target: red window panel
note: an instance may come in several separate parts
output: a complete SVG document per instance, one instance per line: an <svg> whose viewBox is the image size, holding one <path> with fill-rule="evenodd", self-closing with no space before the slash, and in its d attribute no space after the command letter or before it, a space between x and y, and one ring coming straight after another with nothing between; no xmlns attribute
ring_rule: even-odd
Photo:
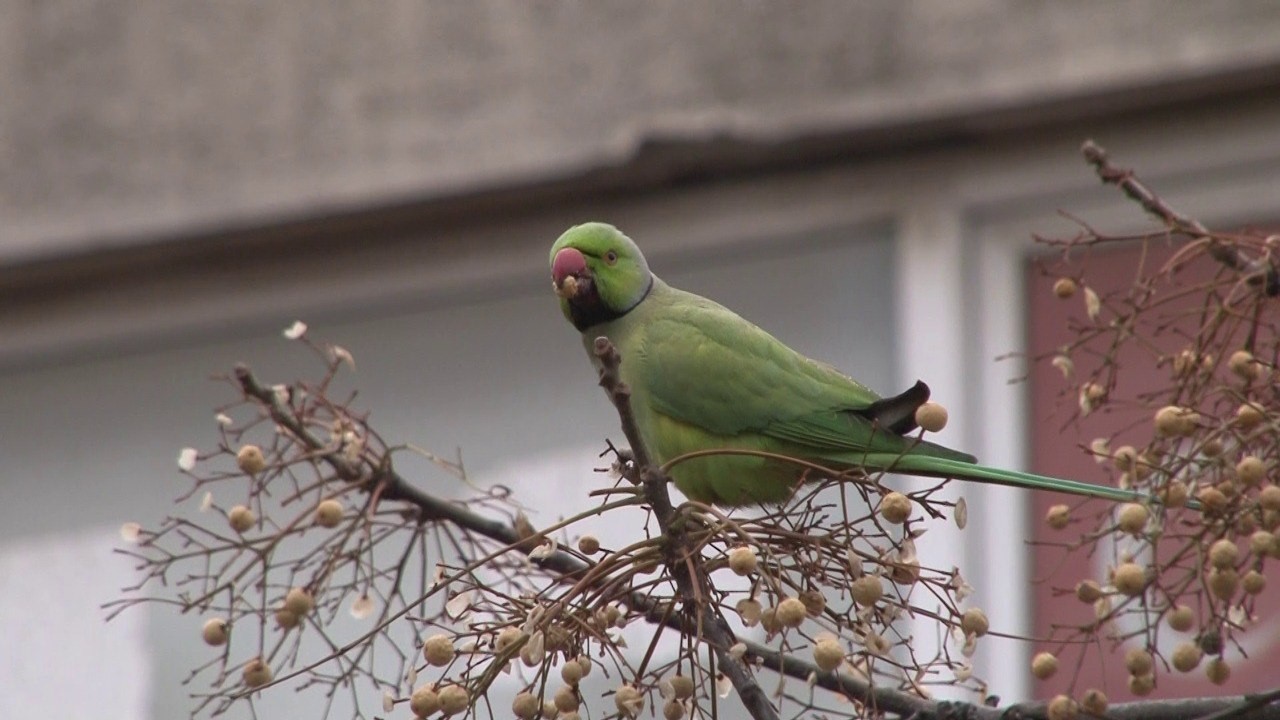
<svg viewBox="0 0 1280 720"><path fill-rule="evenodd" d="M1081 449L1092 439L1120 432L1120 442L1141 447L1150 437L1150 410L1120 409L1092 413L1075 426L1070 423L1077 400L1059 371L1045 362L1032 366L1029 379L1032 464L1034 471L1095 482L1114 482L1114 469L1098 464ZM1154 697L1181 697L1253 692L1274 688L1280 665L1280 579L1271 574L1271 584L1260 597L1258 623L1242 636L1249 659L1243 659L1234 647L1225 655L1233 670L1225 686L1210 685L1203 672L1207 659L1194 671L1185 675L1159 666ZM1080 579L1093 578L1105 584L1107 566L1115 556L1110 553L1065 552L1059 547L1029 546L1036 580L1033 615L1036 638L1046 638L1054 625L1088 623L1094 611L1071 593L1056 593L1053 588L1072 588ZM1087 648L1073 646L1060 652L1060 670L1049 681L1035 681L1035 694L1042 699L1069 690L1073 678L1076 697L1090 686L1103 689L1112 701L1131 700L1123 658L1125 649L1142 645L1139 639L1113 651L1110 640ZM1032 262L1027 269L1028 345L1031 356L1053 351L1073 339L1067 327L1068 317L1086 318L1082 293L1064 301L1051 292L1055 277L1048 277ZM1082 254L1075 265L1064 269L1048 258L1053 270L1070 274L1084 267L1088 284L1102 293L1131 285L1143 248L1135 243ZM1169 369L1153 369L1150 356L1135 348L1120 352L1118 381L1127 397L1168 386ZM1049 507L1072 499L1047 493L1037 493L1032 504L1034 539L1056 543L1079 537L1080 525L1061 532L1050 529L1043 519ZM1192 633L1176 633L1164 626L1158 634L1166 659L1175 643L1194 638ZM1172 248L1147 246L1146 268L1157 267L1174 252ZM1217 269L1205 261L1179 275L1188 280L1211 278ZM1160 340L1165 351L1178 350L1186 344L1172 327ZM1078 378L1086 377L1091 359L1080 354L1074 358ZM1057 643L1036 643L1035 652L1061 650ZM1137 630L1137 624L1121 626L1121 630Z"/></svg>

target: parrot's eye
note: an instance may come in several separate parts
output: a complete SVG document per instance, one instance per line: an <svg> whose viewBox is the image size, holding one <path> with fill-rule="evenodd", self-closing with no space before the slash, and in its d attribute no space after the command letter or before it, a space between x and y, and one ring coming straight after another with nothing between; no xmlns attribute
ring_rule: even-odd
<svg viewBox="0 0 1280 720"><path fill-rule="evenodd" d="M617 252L610 250L605 255L605 260L608 265L612 265L616 264L618 257Z"/></svg>

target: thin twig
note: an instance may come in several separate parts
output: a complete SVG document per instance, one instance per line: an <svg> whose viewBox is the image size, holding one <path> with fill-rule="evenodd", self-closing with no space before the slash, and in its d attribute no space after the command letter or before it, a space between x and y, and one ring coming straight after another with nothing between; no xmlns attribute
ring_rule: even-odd
<svg viewBox="0 0 1280 720"><path fill-rule="evenodd" d="M1223 242L1201 223L1178 212L1143 183L1132 169L1117 167L1111 163L1105 149L1087 139L1081 147L1081 153L1104 183L1115 185L1145 210L1175 231L1206 240L1206 250L1215 260L1232 269L1245 274L1249 284L1262 287L1267 296L1280 295L1280 271L1263 259L1251 259L1234 246Z"/></svg>
<svg viewBox="0 0 1280 720"><path fill-rule="evenodd" d="M623 431L629 444L643 484L644 492L664 537L667 564L687 607L696 608L702 620L699 624L714 652L720 669L729 679L751 716L757 720L779 720L777 710L744 663L730 654L729 649L738 642L723 616L708 602L698 602L699 593L709 586L709 580L697 562L685 562L694 551L685 534L676 524L676 516L667 488L667 478L652 464L638 431L630 403L630 391L620 378L617 370L622 359L608 338L600 337L595 340L594 353L601 362L600 381L619 413Z"/></svg>
<svg viewBox="0 0 1280 720"><path fill-rule="evenodd" d="M398 500L416 507L424 517L446 522L512 547L524 539L511 524L479 515L455 503L419 490L391 468L365 469L312 434L279 399L271 388L262 385L245 365L237 365L234 375L242 390L268 408L274 421L312 450L344 480L353 483L374 481L383 483L382 500ZM741 640L746 649L744 659L802 682L813 678L816 686L844 695L884 713L922 720L961 717L973 720L1000 720L1005 717L1047 718L1044 702L997 708L968 703L941 703L894 689L873 686L869 681L846 674L823 672L813 664L750 640ZM1140 701L1109 706L1106 716L1114 720L1280 720L1280 689L1260 694L1189 700ZM727 650L734 642L732 632L721 622L707 622L704 613L703 630L713 644L719 665L737 688L743 679L743 703L764 704L756 717L777 718L776 711L743 663L729 657ZM684 633L697 633L696 624L684 617L666 612L666 606L637 591L627 601L650 622L665 625ZM562 581L574 582L592 567L566 552L556 551L536 563L558 574ZM644 467L648 460L629 411L620 414L638 467ZM662 492L653 510L674 514L662 476L650 474Z"/></svg>

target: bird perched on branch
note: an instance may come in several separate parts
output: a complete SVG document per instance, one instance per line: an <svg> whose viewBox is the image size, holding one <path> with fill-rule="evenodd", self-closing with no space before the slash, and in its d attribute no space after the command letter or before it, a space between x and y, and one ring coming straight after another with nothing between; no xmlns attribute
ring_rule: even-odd
<svg viewBox="0 0 1280 720"><path fill-rule="evenodd" d="M828 365L806 358L745 319L711 300L671 287L652 273L636 243L611 225L592 222L570 228L553 245L550 258L553 283L564 316L581 332L590 357L600 367L592 348L597 337L606 336L622 356L618 371L631 391L630 402L640 436L654 463L665 466L677 486L689 499L728 506L783 502L805 479L815 479L814 465L840 473L894 472L1049 490L1121 501L1140 497L1131 491L979 465L972 456L916 437L918 409L929 400L929 388L921 381L899 395L885 398ZM706 454L682 460L689 453L731 449L731 454Z"/></svg>

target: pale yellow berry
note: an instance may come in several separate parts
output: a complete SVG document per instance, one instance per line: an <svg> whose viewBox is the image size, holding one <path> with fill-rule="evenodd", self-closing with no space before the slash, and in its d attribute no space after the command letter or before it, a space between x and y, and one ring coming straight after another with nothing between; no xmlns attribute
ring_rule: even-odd
<svg viewBox="0 0 1280 720"><path fill-rule="evenodd" d="M1099 584L1093 580L1084 580L1077 584L1075 590L1076 596L1081 602L1088 603L1094 603L1103 596L1103 592Z"/></svg>
<svg viewBox="0 0 1280 720"><path fill-rule="evenodd" d="M1264 479L1266 470L1264 462L1260 458L1250 455L1243 458L1236 464L1236 476L1243 485L1248 486L1258 485Z"/></svg>
<svg viewBox="0 0 1280 720"><path fill-rule="evenodd" d="M1182 605L1178 605L1169 612L1168 619L1168 623L1171 628L1177 631L1184 632L1193 628L1196 620L1194 610L1188 606Z"/></svg>
<svg viewBox="0 0 1280 720"><path fill-rule="evenodd" d="M271 669L260 656L250 660L244 665L242 673L245 685L251 688L258 688L271 682L273 678L273 674Z"/></svg>
<svg viewBox="0 0 1280 720"><path fill-rule="evenodd" d="M516 643L521 638L523 633L519 628L513 627L506 627L498 635L494 643L494 647L498 652L502 652Z"/></svg>
<svg viewBox="0 0 1280 720"><path fill-rule="evenodd" d="M433 685L424 685L415 689L410 697L409 706L412 713L418 718L426 718L437 712L441 705L439 696Z"/></svg>
<svg viewBox="0 0 1280 720"><path fill-rule="evenodd" d="M583 669L581 664L575 660L570 660L563 665L560 672L562 680L567 684L573 686L578 685L584 675Z"/></svg>
<svg viewBox="0 0 1280 720"><path fill-rule="evenodd" d="M966 610L962 616L961 623L961 629L965 634L980 637L986 635L989 630L989 620L982 609L974 607Z"/></svg>
<svg viewBox="0 0 1280 720"><path fill-rule="evenodd" d="M686 710L684 704L680 701L673 698L665 703L663 709L663 714L664 720L681 720L685 715Z"/></svg>
<svg viewBox="0 0 1280 720"><path fill-rule="evenodd" d="M209 618L204 624L202 628L202 637L205 643L211 646L220 646L226 644L228 637L228 624L225 619L219 618Z"/></svg>
<svg viewBox="0 0 1280 720"><path fill-rule="evenodd" d="M763 608L760 602L751 598L745 598L736 603L736 610L743 621L749 628L761 622L763 614Z"/></svg>
<svg viewBox="0 0 1280 720"><path fill-rule="evenodd" d="M335 499L325 499L317 505L315 513L315 523L320 526L326 528L333 528L337 526L341 523L344 512L344 508L342 503Z"/></svg>
<svg viewBox="0 0 1280 720"><path fill-rule="evenodd" d="M1107 710L1108 702L1108 697L1100 690L1091 688L1086 690L1081 699L1081 706L1083 710L1091 715L1098 716L1103 716Z"/></svg>
<svg viewBox="0 0 1280 720"><path fill-rule="evenodd" d="M1177 508L1185 506L1189 497L1189 493L1187 485L1181 481L1175 480L1171 480L1156 493L1160 499L1161 503L1170 508Z"/></svg>
<svg viewBox="0 0 1280 720"><path fill-rule="evenodd" d="M880 600L884 593L881 577L873 575L865 575L855 580L851 585L851 593L854 600L859 606L870 607Z"/></svg>
<svg viewBox="0 0 1280 720"><path fill-rule="evenodd" d="M622 715L633 718L638 716L643 711L644 705L644 697L633 685L622 685L616 692L614 698L616 708Z"/></svg>
<svg viewBox="0 0 1280 720"><path fill-rule="evenodd" d="M1170 657L1170 662L1173 667L1180 672L1186 673L1192 671L1200 664L1203 654L1199 646L1191 642L1184 642L1178 644L1174 649Z"/></svg>
<svg viewBox="0 0 1280 720"><path fill-rule="evenodd" d="M1238 548L1234 541L1226 539L1221 539L1211 544L1208 555L1210 562L1215 568L1224 569L1234 567L1238 561Z"/></svg>
<svg viewBox="0 0 1280 720"><path fill-rule="evenodd" d="M1200 451L1207 457L1217 457L1221 455L1225 448L1221 439L1217 438L1210 438L1203 443L1200 447Z"/></svg>
<svg viewBox="0 0 1280 720"><path fill-rule="evenodd" d="M438 691L440 710L446 715L452 715L466 710L470 703L469 693L465 687L455 684L442 686Z"/></svg>
<svg viewBox="0 0 1280 720"><path fill-rule="evenodd" d="M578 543L578 548L580 552L586 555L592 555L600 551L600 541L593 535L588 534L579 538Z"/></svg>
<svg viewBox="0 0 1280 720"><path fill-rule="evenodd" d="M283 607L276 609L274 617L278 627L285 630L289 630L295 628L301 623L301 619L298 615Z"/></svg>
<svg viewBox="0 0 1280 720"><path fill-rule="evenodd" d="M1150 674L1142 675L1130 675L1128 682L1128 688L1131 694L1141 697L1149 695L1154 689L1154 676Z"/></svg>
<svg viewBox="0 0 1280 720"><path fill-rule="evenodd" d="M314 607L314 600L312 594L305 589L300 587L294 587L288 591L283 602L283 608L296 615L301 618L309 614Z"/></svg>
<svg viewBox="0 0 1280 720"><path fill-rule="evenodd" d="M769 637L783 629L777 618L776 607L769 607L762 611L760 618L760 625L766 632Z"/></svg>
<svg viewBox="0 0 1280 720"><path fill-rule="evenodd" d="M1259 492L1258 496L1259 504L1264 510L1275 511L1280 511L1280 486L1273 484L1266 484Z"/></svg>
<svg viewBox="0 0 1280 720"><path fill-rule="evenodd" d="M836 640L829 638L825 638L818 641L814 646L813 650L814 662L822 671L831 671L840 666L844 659L844 653L842 648Z"/></svg>
<svg viewBox="0 0 1280 720"><path fill-rule="evenodd" d="M807 614L812 617L817 617L821 615L825 609L826 605L826 601L825 597L821 591L814 589L810 589L801 592L798 597L805 606Z"/></svg>
<svg viewBox="0 0 1280 720"><path fill-rule="evenodd" d="M1048 720L1074 720L1078 715L1079 706L1074 700L1065 695L1057 695L1049 702L1046 713Z"/></svg>
<svg viewBox="0 0 1280 720"><path fill-rule="evenodd" d="M1208 584L1210 589L1217 598L1224 601L1232 599L1239 587L1239 574L1233 569L1213 569L1208 576Z"/></svg>
<svg viewBox="0 0 1280 720"><path fill-rule="evenodd" d="M906 495L896 492L890 492L883 497L879 510L880 516L886 521L893 524L900 524L906 521L912 514L912 502Z"/></svg>
<svg viewBox="0 0 1280 720"><path fill-rule="evenodd" d="M1073 278L1063 277L1056 280L1053 286L1053 292L1056 297L1060 299L1067 299L1073 296L1077 292L1078 286Z"/></svg>
<svg viewBox="0 0 1280 720"><path fill-rule="evenodd" d="M1052 529L1059 530L1064 529L1069 524L1070 518L1070 508L1064 504L1058 504L1049 508L1046 514L1046 522Z"/></svg>
<svg viewBox="0 0 1280 720"><path fill-rule="evenodd" d="M1271 532L1264 530L1258 530L1250 535L1250 547L1251 551L1255 556L1262 557L1266 556L1272 553L1276 542L1276 536Z"/></svg>
<svg viewBox="0 0 1280 720"><path fill-rule="evenodd" d="M1252 354L1246 350L1238 350L1229 357L1228 364L1231 371L1241 378L1248 380L1254 379L1257 375L1260 368Z"/></svg>
<svg viewBox="0 0 1280 720"><path fill-rule="evenodd" d="M1138 648L1132 648L1126 652L1125 659L1125 666L1130 675L1137 676L1147 675L1151 673L1154 665L1154 660L1150 653L1145 650Z"/></svg>
<svg viewBox="0 0 1280 720"><path fill-rule="evenodd" d="M235 505L228 512L228 522L232 529L239 533L243 533L251 529L256 522L256 517L252 510L246 506L242 505Z"/></svg>
<svg viewBox="0 0 1280 720"><path fill-rule="evenodd" d="M514 715L522 720L532 720L537 715L540 709L540 703L537 697L532 693L525 691L517 694L513 700L512 709Z"/></svg>
<svg viewBox="0 0 1280 720"><path fill-rule="evenodd" d="M266 465L266 460L262 450L259 446L252 444L246 444L239 449L236 457L237 465L241 471L251 475L255 475L263 470Z"/></svg>
<svg viewBox="0 0 1280 720"><path fill-rule="evenodd" d="M1165 406L1158 410L1154 418L1154 423L1157 434L1165 437L1180 436L1189 436L1195 433L1199 418L1197 413L1190 409L1177 406Z"/></svg>
<svg viewBox="0 0 1280 720"><path fill-rule="evenodd" d="M585 655L580 655L577 659L577 663L581 667L582 673L582 677L586 677L590 675L592 667L592 662L589 656Z"/></svg>
<svg viewBox="0 0 1280 720"><path fill-rule="evenodd" d="M1136 535L1140 534L1145 530L1150 514L1144 505L1137 503L1128 503L1121 506L1118 517L1117 525L1121 531Z"/></svg>
<svg viewBox="0 0 1280 720"><path fill-rule="evenodd" d="M1138 454L1135 448L1129 445L1124 445L1117 449L1113 456L1113 463L1118 470L1125 471L1131 471L1134 467L1137 460Z"/></svg>
<svg viewBox="0 0 1280 720"><path fill-rule="evenodd" d="M911 560L904 562L897 562L892 565L890 569L890 578L893 582L904 585L909 585L913 584L919 580L921 572L921 568L918 561Z"/></svg>
<svg viewBox="0 0 1280 720"><path fill-rule="evenodd" d="M564 713L576 711L579 705L579 701L576 691L571 687L566 685L559 687L553 697L553 701L560 713Z"/></svg>
<svg viewBox="0 0 1280 720"><path fill-rule="evenodd" d="M1261 424L1265 417L1264 410L1259 404L1251 402L1247 402L1240 405L1236 411L1235 424L1242 429L1249 430Z"/></svg>
<svg viewBox="0 0 1280 720"><path fill-rule="evenodd" d="M1197 499L1202 507L1202 512L1206 514L1215 514L1220 512L1226 508L1227 504L1227 497L1222 491L1214 487L1205 487L1197 492Z"/></svg>
<svg viewBox="0 0 1280 720"><path fill-rule="evenodd" d="M1118 592L1128 596L1136 596L1142 594L1146 584L1146 572L1141 566L1135 563L1123 563L1116 568L1113 575L1113 584Z"/></svg>
<svg viewBox="0 0 1280 720"><path fill-rule="evenodd" d="M433 667L443 667L449 664L455 658L455 650L452 639L447 634L437 634L427 639L423 646L424 659Z"/></svg>
<svg viewBox="0 0 1280 720"><path fill-rule="evenodd" d="M779 603L776 609L776 615L778 622L787 627L797 627L801 625L807 615L807 610L803 602L797 598L786 598Z"/></svg>
<svg viewBox="0 0 1280 720"><path fill-rule="evenodd" d="M1106 388L1098 383L1089 382L1084 384L1081 389L1081 395L1088 401L1095 404L1106 398Z"/></svg>
<svg viewBox="0 0 1280 720"><path fill-rule="evenodd" d="M1223 685L1229 680L1231 673L1231 668L1221 657L1214 657L1206 666L1205 670L1206 676L1210 682L1216 685Z"/></svg>
<svg viewBox="0 0 1280 720"><path fill-rule="evenodd" d="M1249 570L1241 579L1241 587L1246 594L1254 595L1258 595L1265 589L1266 583L1266 579L1264 575L1255 570Z"/></svg>
<svg viewBox="0 0 1280 720"><path fill-rule="evenodd" d="M1057 672L1059 664L1058 659L1052 653L1046 652L1040 652L1033 657L1031 667L1032 673L1037 679L1044 680L1050 678Z"/></svg>
<svg viewBox="0 0 1280 720"><path fill-rule="evenodd" d="M916 424L926 432L939 432L947 425L948 415L946 408L940 404L933 402L925 402L916 409L915 416Z"/></svg>
<svg viewBox="0 0 1280 720"><path fill-rule="evenodd" d="M729 567L736 575L743 576L748 576L756 571L758 563L757 555L754 549L748 546L740 546L732 549L728 555Z"/></svg>
<svg viewBox="0 0 1280 720"><path fill-rule="evenodd" d="M695 690L695 686L694 682L690 677L682 675L676 675L671 678L671 684L673 692L675 698L682 700L692 698Z"/></svg>

